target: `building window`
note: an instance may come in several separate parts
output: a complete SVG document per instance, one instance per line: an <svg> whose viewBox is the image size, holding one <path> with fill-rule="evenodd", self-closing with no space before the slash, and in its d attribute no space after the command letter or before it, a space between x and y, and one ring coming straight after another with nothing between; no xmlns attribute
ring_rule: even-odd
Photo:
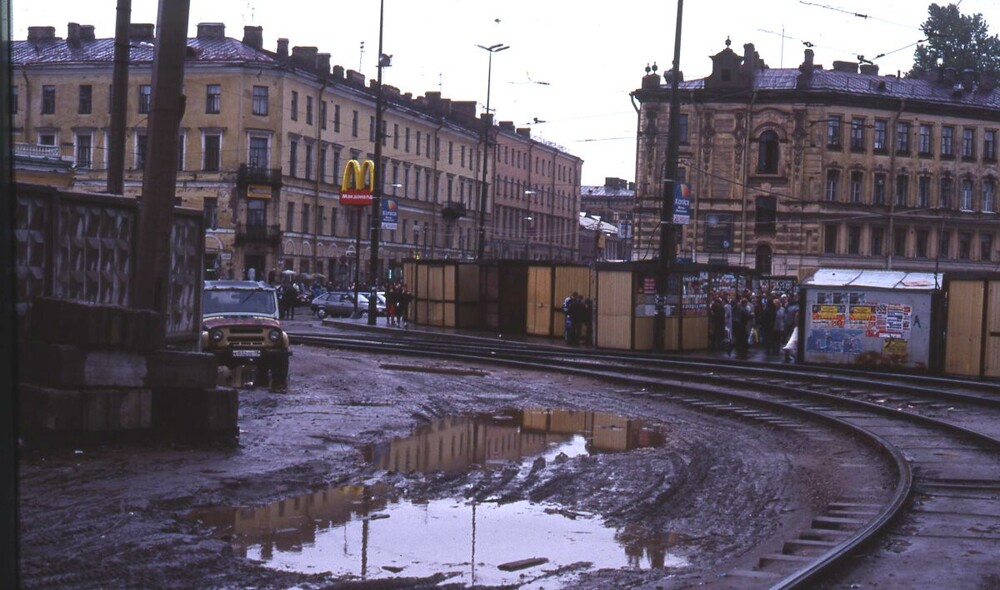
<svg viewBox="0 0 1000 590"><path fill-rule="evenodd" d="M147 138L145 130L137 130L135 134L135 151L134 166L136 170L144 170L147 151Z"/></svg>
<svg viewBox="0 0 1000 590"><path fill-rule="evenodd" d="M78 108L78 114L90 114L92 111L92 85L79 85Z"/></svg>
<svg viewBox="0 0 1000 590"><path fill-rule="evenodd" d="M92 134L88 132L86 133L76 133L76 146L75 165L79 168L90 168L92 165Z"/></svg>
<svg viewBox="0 0 1000 590"><path fill-rule="evenodd" d="M896 178L895 205L901 207L906 207L908 204L908 175L904 174L899 174Z"/></svg>
<svg viewBox="0 0 1000 590"><path fill-rule="evenodd" d="M689 144L689 118L688 114L682 113L679 116L679 122L678 139L680 144Z"/></svg>
<svg viewBox="0 0 1000 590"><path fill-rule="evenodd" d="M268 95L268 87L264 86L254 86L252 92L252 113L255 115L264 116L268 116L268 104L269 100Z"/></svg>
<svg viewBox="0 0 1000 590"><path fill-rule="evenodd" d="M138 86L138 112L141 114L147 114L150 112L151 104L151 86L147 84L143 84Z"/></svg>
<svg viewBox="0 0 1000 590"><path fill-rule="evenodd" d="M333 119L334 126L334 133L341 133L341 106L338 104L334 104L334 121Z"/></svg>
<svg viewBox="0 0 1000 590"><path fill-rule="evenodd" d="M356 109L352 113L352 127L351 131L352 133L352 137L359 137L359 113Z"/></svg>
<svg viewBox="0 0 1000 590"><path fill-rule="evenodd" d="M248 227L261 228L265 227L267 216L267 199L254 198L252 199L247 199L247 215L246 222Z"/></svg>
<svg viewBox="0 0 1000 590"><path fill-rule="evenodd" d="M850 149L856 151L864 151L864 119L860 118L853 118L851 122L850 137Z"/></svg>
<svg viewBox="0 0 1000 590"><path fill-rule="evenodd" d="M777 205L778 201L773 197L757 197L757 216L755 230L759 236L773 236L777 231Z"/></svg>
<svg viewBox="0 0 1000 590"><path fill-rule="evenodd" d="M963 128L962 133L962 158L964 159L973 160L975 157L975 153L974 149L975 145L975 130L971 128Z"/></svg>
<svg viewBox="0 0 1000 590"><path fill-rule="evenodd" d="M213 197L206 197L203 201L203 208L205 229L218 229L218 211L217 198Z"/></svg>
<svg viewBox="0 0 1000 590"><path fill-rule="evenodd" d="M269 140L267 137L251 136L249 144L248 167L257 172L265 172L269 163Z"/></svg>
<svg viewBox="0 0 1000 590"><path fill-rule="evenodd" d="M838 233L838 228L837 224L829 223L824 225L824 253L829 254L836 254L837 250Z"/></svg>
<svg viewBox="0 0 1000 590"><path fill-rule="evenodd" d="M873 194L872 205L884 205L886 201L885 199L886 195L886 174L882 173L876 173L873 178Z"/></svg>
<svg viewBox="0 0 1000 590"><path fill-rule="evenodd" d="M932 133L932 128L930 125L922 124L919 129L919 154L922 156L928 156L932 155L932 144L933 140Z"/></svg>
<svg viewBox="0 0 1000 590"><path fill-rule="evenodd" d="M287 231L292 232L294 231L295 202L288 202L286 208L286 217Z"/></svg>
<svg viewBox="0 0 1000 590"><path fill-rule="evenodd" d="M861 226L848 226L848 235L847 254L856 255L860 254L861 230Z"/></svg>
<svg viewBox="0 0 1000 590"><path fill-rule="evenodd" d="M203 153L203 171L218 171L220 168L221 142L221 135L216 133L209 133L204 135L203 140L204 144Z"/></svg>
<svg viewBox="0 0 1000 590"><path fill-rule="evenodd" d="M960 199L959 206L962 211L973 211L973 184L971 179L964 179L961 181L960 194Z"/></svg>
<svg viewBox="0 0 1000 590"><path fill-rule="evenodd" d="M940 233L938 248L938 254L939 258L947 259L950 258L951 232L947 230L942 230Z"/></svg>
<svg viewBox="0 0 1000 590"><path fill-rule="evenodd" d="M305 170L305 179L312 179L313 157L313 146L309 144L305 144L305 156L304 160Z"/></svg>
<svg viewBox="0 0 1000 590"><path fill-rule="evenodd" d="M298 141L291 141L289 148L289 175L293 177L297 176L297 151Z"/></svg>
<svg viewBox="0 0 1000 590"><path fill-rule="evenodd" d="M217 84L210 84L206 86L206 105L205 110L206 114L219 114L221 111L221 85Z"/></svg>
<svg viewBox="0 0 1000 590"><path fill-rule="evenodd" d="M870 256L884 256L884 235L885 229L882 227L872 227L870 235Z"/></svg>
<svg viewBox="0 0 1000 590"><path fill-rule="evenodd" d="M951 197L953 181L950 177L943 177L940 181L939 208L943 208L946 209L951 207Z"/></svg>
<svg viewBox="0 0 1000 590"><path fill-rule="evenodd" d="M44 85L42 88L42 95L41 114L55 114L56 94L56 90L54 85Z"/></svg>
<svg viewBox="0 0 1000 590"><path fill-rule="evenodd" d="M416 131L415 145L416 155L421 155L421 133L420 131Z"/></svg>
<svg viewBox="0 0 1000 590"><path fill-rule="evenodd" d="M910 125L909 123L901 122L896 125L896 147L897 153L905 155L909 153L909 147Z"/></svg>
<svg viewBox="0 0 1000 590"><path fill-rule="evenodd" d="M893 255L897 257L907 257L906 247L907 229L896 229L893 233Z"/></svg>
<svg viewBox="0 0 1000 590"><path fill-rule="evenodd" d="M454 162L454 157L453 159L454 152L453 147L453 142L449 141L448 144L448 164L453 164Z"/></svg>
<svg viewBox="0 0 1000 590"><path fill-rule="evenodd" d="M950 126L943 126L941 136L941 149L940 151L942 158L950 158L954 156L954 128Z"/></svg>
<svg viewBox="0 0 1000 590"><path fill-rule="evenodd" d="M887 120L876 119L874 127L873 142L873 147L876 152L887 152Z"/></svg>
<svg viewBox="0 0 1000 590"><path fill-rule="evenodd" d="M863 171L852 171L850 179L850 203L860 203L862 199L863 187Z"/></svg>
<svg viewBox="0 0 1000 590"><path fill-rule="evenodd" d="M306 203L302 203L301 220L301 224L300 231L305 232L309 232L310 224L310 205Z"/></svg>
<svg viewBox="0 0 1000 590"><path fill-rule="evenodd" d="M327 117L327 105L326 101L319 101L319 117L320 125L321 129L326 130L328 126Z"/></svg>
<svg viewBox="0 0 1000 590"><path fill-rule="evenodd" d="M185 133L181 132L178 138L178 171L183 171L185 166L185 157L186 137Z"/></svg>
<svg viewBox="0 0 1000 590"><path fill-rule="evenodd" d="M757 172L763 174L777 174L779 165L779 143L777 134L773 131L768 130L761 134L759 141L758 165Z"/></svg>
<svg viewBox="0 0 1000 590"><path fill-rule="evenodd" d="M318 180L321 182L326 182L326 171L327 149L325 146L321 146L319 153L319 157L317 170L318 174Z"/></svg>
<svg viewBox="0 0 1000 590"><path fill-rule="evenodd" d="M298 92L293 90L291 94L290 117L292 121L298 121Z"/></svg>
<svg viewBox="0 0 1000 590"><path fill-rule="evenodd" d="M996 161L997 157L997 130L986 130L984 134L983 154L984 160L991 161Z"/></svg>
<svg viewBox="0 0 1000 590"><path fill-rule="evenodd" d="M929 234L928 230L918 230L916 235L915 252L915 256L918 258L928 258L928 248Z"/></svg>
<svg viewBox="0 0 1000 590"><path fill-rule="evenodd" d="M338 210L332 207L330 213L330 235L337 236L337 226Z"/></svg>
<svg viewBox="0 0 1000 590"><path fill-rule="evenodd" d="M312 126L313 122L314 100L312 96L306 96L306 124Z"/></svg>
<svg viewBox="0 0 1000 590"><path fill-rule="evenodd" d="M841 137L840 139L842 121L839 115L831 115L829 119L826 122L826 146L830 148L840 149Z"/></svg>
<svg viewBox="0 0 1000 590"><path fill-rule="evenodd" d="M926 208L930 207L931 183L931 177L927 176L920 176L918 179L918 201L917 206L920 208Z"/></svg>
<svg viewBox="0 0 1000 590"><path fill-rule="evenodd" d="M993 235L988 233L980 233L980 261L993 261Z"/></svg>
<svg viewBox="0 0 1000 590"><path fill-rule="evenodd" d="M332 184L338 184L340 180L341 170L341 148L334 148L333 163L333 167Z"/></svg>
<svg viewBox="0 0 1000 590"><path fill-rule="evenodd" d="M958 258L961 260L967 260L971 259L971 249L972 235L968 232L958 232Z"/></svg>
<svg viewBox="0 0 1000 590"><path fill-rule="evenodd" d="M393 126L393 148L398 150L400 145L400 138L399 125L394 123Z"/></svg>
<svg viewBox="0 0 1000 590"><path fill-rule="evenodd" d="M11 88L11 93L10 114L17 114L18 110L19 96L18 86L14 84Z"/></svg>
<svg viewBox="0 0 1000 590"><path fill-rule="evenodd" d="M837 201L839 193L839 187L840 171L838 170L832 169L827 171L826 184L826 189L825 193L826 197L826 201L831 202Z"/></svg>
<svg viewBox="0 0 1000 590"><path fill-rule="evenodd" d="M981 212L996 213L996 185L994 181L990 179L983 181L982 190Z"/></svg>

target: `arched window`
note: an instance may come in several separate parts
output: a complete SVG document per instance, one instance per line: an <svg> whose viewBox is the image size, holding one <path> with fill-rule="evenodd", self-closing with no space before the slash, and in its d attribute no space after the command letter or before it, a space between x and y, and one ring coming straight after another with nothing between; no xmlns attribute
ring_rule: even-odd
<svg viewBox="0 0 1000 590"><path fill-rule="evenodd" d="M779 142L777 134L773 131L768 130L762 133L759 139L759 151L757 172L763 174L777 174L779 165Z"/></svg>

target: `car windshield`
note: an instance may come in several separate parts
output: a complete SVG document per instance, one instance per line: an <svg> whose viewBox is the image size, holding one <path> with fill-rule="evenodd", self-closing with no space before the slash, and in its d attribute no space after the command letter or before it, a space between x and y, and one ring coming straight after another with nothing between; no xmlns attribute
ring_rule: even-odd
<svg viewBox="0 0 1000 590"><path fill-rule="evenodd" d="M206 290L203 294L202 311L203 315L238 315L247 314L252 315L273 316L277 314L275 293L269 290L253 290L241 289L239 290Z"/></svg>

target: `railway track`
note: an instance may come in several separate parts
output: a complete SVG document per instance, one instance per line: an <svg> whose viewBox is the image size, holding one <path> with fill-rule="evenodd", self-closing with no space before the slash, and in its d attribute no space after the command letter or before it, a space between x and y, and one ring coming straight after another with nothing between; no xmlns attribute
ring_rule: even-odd
<svg viewBox="0 0 1000 590"><path fill-rule="evenodd" d="M832 585L879 582L880 587L917 588L983 588L999 579L995 557L1000 549L1000 397L996 384L817 367L749 363L577 349L489 339L445 337L420 332L360 333L331 335L291 332L294 343L371 353L409 355L567 373L626 384L635 395L752 421L769 428L782 428L812 439L847 435L873 448L894 480L886 489L845 489L841 497L813 515L810 525L785 540L780 551L761 554L755 567L724 572L720 587L814 588Z"/></svg>

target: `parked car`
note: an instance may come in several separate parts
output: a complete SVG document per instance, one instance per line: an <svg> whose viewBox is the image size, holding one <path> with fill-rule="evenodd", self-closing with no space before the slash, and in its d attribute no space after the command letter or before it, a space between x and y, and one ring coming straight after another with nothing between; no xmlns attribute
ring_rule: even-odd
<svg viewBox="0 0 1000 590"><path fill-rule="evenodd" d="M353 291L330 291L313 299L311 303L311 309L319 318L332 317L347 317L352 315L355 309ZM366 293L359 292L357 309L363 316L367 315L369 307L369 300ZM378 316L385 315L385 300L380 294L377 305Z"/></svg>
<svg viewBox="0 0 1000 590"><path fill-rule="evenodd" d="M287 381L290 351L288 336L280 324L277 294L275 289L264 282L220 280L216 281L205 281L202 300L202 325L201 350L215 355L221 364L231 368L247 365L258 366L265 379L270 372L272 388L284 387Z"/></svg>

